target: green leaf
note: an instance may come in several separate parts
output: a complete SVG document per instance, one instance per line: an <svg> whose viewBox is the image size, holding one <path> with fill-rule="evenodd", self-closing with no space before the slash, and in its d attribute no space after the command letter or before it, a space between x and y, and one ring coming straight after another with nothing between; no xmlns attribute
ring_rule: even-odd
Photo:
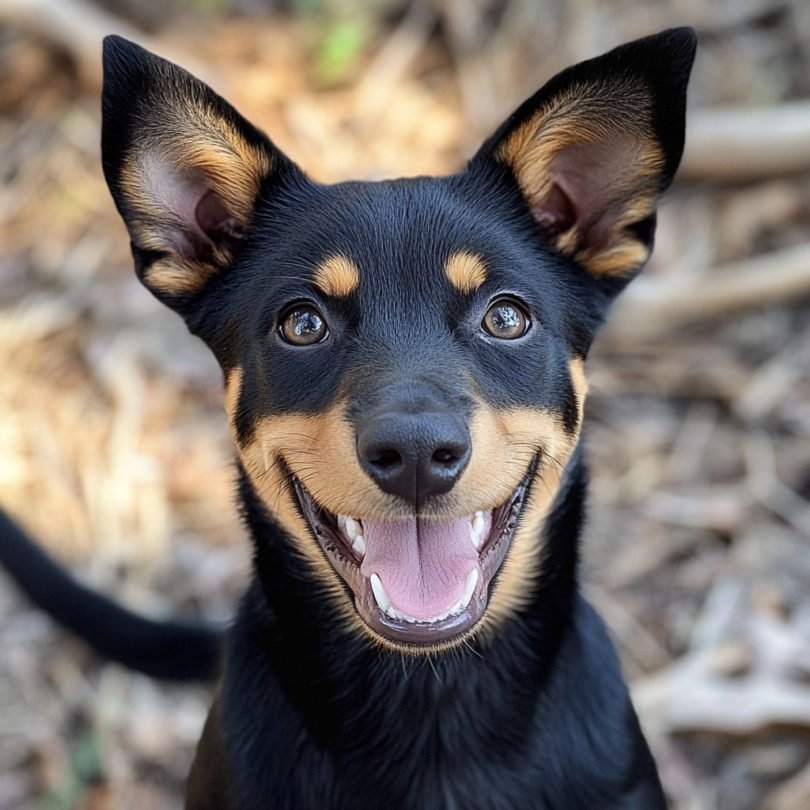
<svg viewBox="0 0 810 810"><path fill-rule="evenodd" d="M361 18L350 18L332 23L321 40L316 56L315 74L319 83L328 85L341 81L357 63L369 38L369 25Z"/></svg>

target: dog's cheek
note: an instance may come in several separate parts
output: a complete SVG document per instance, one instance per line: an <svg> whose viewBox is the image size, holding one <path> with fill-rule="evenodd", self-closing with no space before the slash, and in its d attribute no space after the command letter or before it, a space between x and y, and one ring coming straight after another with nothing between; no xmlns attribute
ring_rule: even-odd
<svg viewBox="0 0 810 810"><path fill-rule="evenodd" d="M346 630L356 632L363 629L351 600L347 594L341 580L315 540L292 495L282 461L289 466L289 461L282 455L286 445L288 450L291 438L296 436L299 453L305 458L323 444L324 432L329 429L329 415L320 418L297 415L259 420L247 441L240 441L235 425L239 415L243 371L237 367L229 373L226 381L223 403L231 425L233 438L241 464L261 501L274 518L289 540L292 550L302 559L309 569L314 581L318 583L335 606L335 612ZM305 478L299 469L299 476Z"/></svg>
<svg viewBox="0 0 810 810"><path fill-rule="evenodd" d="M272 454L272 445L266 445L258 424L254 425L249 438L244 439L238 426L244 419L241 402L243 373L242 368L236 367L228 373L223 398L223 404L230 423L232 437L240 461L253 486L263 503L278 521L285 532L292 536L303 537L307 531L307 527L296 507L289 492L282 469Z"/></svg>
<svg viewBox="0 0 810 810"><path fill-rule="evenodd" d="M528 607L535 595L543 572L544 529L562 484L566 467L578 443L587 387L583 361L577 357L570 362L570 378L579 416L577 424L572 428L566 428L562 416L527 408L517 409L497 414L503 434L522 444L529 436L541 446L540 463L532 481L530 498L523 510L519 527L512 539L509 551L496 580L485 615L475 630L485 642L493 638L504 624Z"/></svg>

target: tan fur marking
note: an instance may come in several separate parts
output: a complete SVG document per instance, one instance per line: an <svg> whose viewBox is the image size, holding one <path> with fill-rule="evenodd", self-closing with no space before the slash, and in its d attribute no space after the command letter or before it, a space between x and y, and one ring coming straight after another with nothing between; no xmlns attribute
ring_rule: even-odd
<svg viewBox="0 0 810 810"><path fill-rule="evenodd" d="M299 511L278 461L283 460L293 474L302 481L318 503L335 513L354 515L385 516L393 513L388 503L389 499L360 468L354 449L354 433L344 415L344 406L342 402L317 415L292 414L264 418L256 425L252 441L238 448L240 459L259 496L289 535L294 548L309 567L317 581L325 586L347 629L353 632L363 632L379 644L380 640L359 617L339 575L325 556Z"/></svg>
<svg viewBox="0 0 810 810"><path fill-rule="evenodd" d="M359 271L355 263L350 259L342 255L335 255L328 258L317 267L313 276L313 283L325 294L331 296L347 296L358 288L359 281Z"/></svg>
<svg viewBox="0 0 810 810"><path fill-rule="evenodd" d="M460 251L450 256L445 266L445 272L453 286L463 293L473 292L485 282L487 277L487 269L481 257L465 251Z"/></svg>
<svg viewBox="0 0 810 810"><path fill-rule="evenodd" d="M510 165L527 200L532 207L542 205L556 183L554 159L567 151L591 144L606 144L612 151L621 150L624 154L615 161L622 165L624 173L606 188L606 209L615 214L602 247L579 249L582 235L576 225L556 237L555 244L560 251L572 256L597 277L622 276L633 272L648 258L649 250L633 234L626 231L627 227L646 218L653 210L658 194L658 183L664 160L660 146L650 138L652 110L650 101L644 89L631 83L613 89L616 101L626 105L632 100L636 117L634 121L618 119L606 111L618 107L605 98L598 108L590 101L591 91L585 86L575 86L543 108L514 132L496 151L496 157Z"/></svg>
<svg viewBox="0 0 810 810"><path fill-rule="evenodd" d="M521 525L513 537L508 555L502 567L485 616L476 629L485 641L491 638L502 623L526 607L534 595L541 575L543 528L559 489L565 467L578 440L578 431L572 436L566 433L558 416L526 408L498 414L498 433L505 431L513 444L522 446L524 454L530 457L540 450L540 464L534 480L530 501L524 506Z"/></svg>
<svg viewBox="0 0 810 810"><path fill-rule="evenodd" d="M189 293L198 290L219 269L231 261L229 252L211 243L210 259L203 262L186 260L178 246L178 239L182 238L182 226L174 209L173 188L200 187L200 198L206 189L213 191L227 211L244 228L248 228L262 179L273 171L272 157L265 150L251 146L227 121L218 117L204 105L194 105L191 101L180 109L168 107L156 112L153 125L145 130L143 139L122 164L120 184L127 206L126 220L135 244L142 249L167 253L149 267L145 280L156 291L172 294Z"/></svg>
<svg viewBox="0 0 810 810"><path fill-rule="evenodd" d="M225 384L223 399L224 408L232 426L235 421L241 391L243 375L243 370L239 367L234 367L228 374Z"/></svg>
<svg viewBox="0 0 810 810"><path fill-rule="evenodd" d="M569 363L572 382L578 405L580 423L581 423L583 415L586 396L589 388L585 370L585 364L583 359L579 357L575 357Z"/></svg>
<svg viewBox="0 0 810 810"><path fill-rule="evenodd" d="M475 630L485 642L493 638L502 624L528 605L536 590L541 573L543 533L545 524L560 488L565 468L578 442L588 385L585 375L584 363L580 357L570 360L571 380L577 402L579 419L573 434L566 432L560 417L552 413L525 408L496 413L484 408L473 422L472 431L474 444L503 446L504 437L515 449L515 456L522 459L522 473L499 503L503 503L525 473L530 459L540 450L540 463L533 482L531 499L524 507L520 529L513 536L508 556L504 563L484 617ZM500 455L490 456L488 470L489 481L497 477L492 474L491 459L503 456L502 449ZM479 487L487 487L485 478L478 482Z"/></svg>

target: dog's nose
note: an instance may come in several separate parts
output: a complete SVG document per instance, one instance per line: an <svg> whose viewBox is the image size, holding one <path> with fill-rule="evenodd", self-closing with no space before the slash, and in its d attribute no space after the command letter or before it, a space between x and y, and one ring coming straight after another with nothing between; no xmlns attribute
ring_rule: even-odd
<svg viewBox="0 0 810 810"><path fill-rule="evenodd" d="M360 463L383 491L400 496L412 504L419 510L429 497L446 493L452 488L465 468L471 453L469 432L461 419L449 413L389 413L368 420L358 433L357 448Z"/></svg>

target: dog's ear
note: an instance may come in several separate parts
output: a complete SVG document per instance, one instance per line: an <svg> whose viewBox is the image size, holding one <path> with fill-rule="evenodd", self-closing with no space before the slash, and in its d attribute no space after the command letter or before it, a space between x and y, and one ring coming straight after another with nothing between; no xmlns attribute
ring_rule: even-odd
<svg viewBox="0 0 810 810"><path fill-rule="evenodd" d="M680 161L684 141L686 88L697 42L693 30L682 27L630 43L601 56L574 66L557 75L520 107L487 142L471 161L471 169L496 164L507 167L517 183L541 232L558 250L575 259L597 278L629 278L644 264L651 250L658 196L668 187Z"/></svg>
<svg viewBox="0 0 810 810"><path fill-rule="evenodd" d="M180 68L117 36L105 38L102 143L104 173L116 204L130 232L136 269L146 286L164 302L177 307L200 290L210 278L227 267L250 224L258 196L283 172L296 169L268 140L210 88Z"/></svg>

